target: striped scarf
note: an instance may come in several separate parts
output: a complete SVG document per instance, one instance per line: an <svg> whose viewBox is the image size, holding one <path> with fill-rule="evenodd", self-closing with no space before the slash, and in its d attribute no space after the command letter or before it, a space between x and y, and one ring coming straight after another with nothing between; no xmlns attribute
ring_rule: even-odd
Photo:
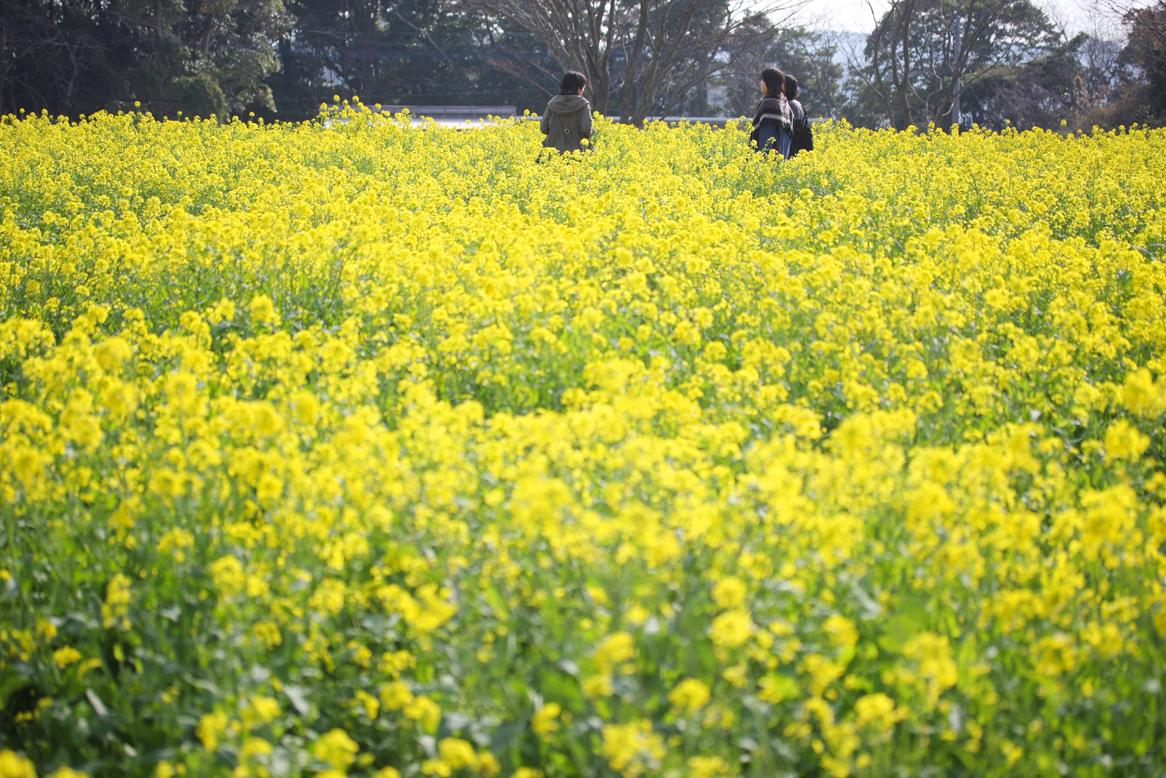
<svg viewBox="0 0 1166 778"><path fill-rule="evenodd" d="M788 130L792 128L792 115L790 105L783 94L776 97L764 97L758 103L752 123L755 131L763 120L771 120L777 123L779 128L783 127Z"/></svg>

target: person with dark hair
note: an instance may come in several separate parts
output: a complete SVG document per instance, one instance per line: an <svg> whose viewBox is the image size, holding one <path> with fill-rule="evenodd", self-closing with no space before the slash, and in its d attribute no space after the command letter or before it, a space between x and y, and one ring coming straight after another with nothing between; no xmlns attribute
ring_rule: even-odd
<svg viewBox="0 0 1166 778"><path fill-rule="evenodd" d="M759 85L762 97L757 106L752 122L753 129L749 139L760 152L777 151L784 158L788 158L792 131L792 113L784 92L785 76L781 71L775 68L767 68L761 71Z"/></svg>
<svg viewBox="0 0 1166 778"><path fill-rule="evenodd" d="M784 74L784 93L791 109L791 114L792 122L795 126L801 120L805 118L805 112L801 102L797 99L798 89L798 81L795 76L788 74Z"/></svg>
<svg viewBox="0 0 1166 778"><path fill-rule="evenodd" d="M543 113L540 124L541 129L545 136L543 143L543 148L553 148L560 152L577 151L588 145L592 132L592 119L590 102L582 96L588 82L586 76L576 71L569 71L563 75L560 84L560 93L549 101Z"/></svg>
<svg viewBox="0 0 1166 778"><path fill-rule="evenodd" d="M797 99L798 93L798 81L794 76L786 74L784 78L784 91L791 110L792 127L789 157L794 157L800 150L813 151L813 140L807 114L801 102Z"/></svg>

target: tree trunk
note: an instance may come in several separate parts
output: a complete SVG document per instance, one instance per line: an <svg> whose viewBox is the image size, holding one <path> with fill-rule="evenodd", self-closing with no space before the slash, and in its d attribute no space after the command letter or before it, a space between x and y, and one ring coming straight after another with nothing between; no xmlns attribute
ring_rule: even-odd
<svg viewBox="0 0 1166 778"><path fill-rule="evenodd" d="M899 21L903 57L902 61L901 82L898 89L900 118L896 128L902 130L910 125L912 120L910 104L911 83L910 78L911 55L910 46L910 29L914 7L914 2L904 3L904 8Z"/></svg>
<svg viewBox="0 0 1166 778"><path fill-rule="evenodd" d="M961 78L962 64L961 60L962 54L961 48L962 38L962 21L958 14L955 16L954 39L953 43L954 51L953 60L955 64L955 71L953 77L951 120L957 127L962 126L961 103Z"/></svg>
<svg viewBox="0 0 1166 778"><path fill-rule="evenodd" d="M642 58L644 39L648 22L648 11L649 0L640 0L637 26L625 71L623 88L621 92L619 112L623 121L629 121L636 105L633 92L637 91L640 62ZM629 96L632 100L629 111Z"/></svg>
<svg viewBox="0 0 1166 778"><path fill-rule="evenodd" d="M609 98L610 88L610 81L608 72L596 72L587 74L592 94L592 109L606 115Z"/></svg>

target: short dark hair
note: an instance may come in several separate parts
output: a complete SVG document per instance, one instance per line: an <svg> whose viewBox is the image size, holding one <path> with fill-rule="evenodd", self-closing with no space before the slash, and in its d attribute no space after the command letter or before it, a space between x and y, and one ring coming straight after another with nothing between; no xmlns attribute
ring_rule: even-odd
<svg viewBox="0 0 1166 778"><path fill-rule="evenodd" d="M785 76L781 70L774 68L765 68L760 75L761 80L766 84L767 90L766 94L770 97L775 97L780 94L784 94L784 88Z"/></svg>
<svg viewBox="0 0 1166 778"><path fill-rule="evenodd" d="M788 99L792 100L797 98L798 90L798 80L792 75L786 74L784 78L784 90Z"/></svg>
<svg viewBox="0 0 1166 778"><path fill-rule="evenodd" d="M588 82L586 77L583 73L576 71L567 71L562 77L560 83L560 94L565 95L571 95L578 94L581 89L586 86Z"/></svg>

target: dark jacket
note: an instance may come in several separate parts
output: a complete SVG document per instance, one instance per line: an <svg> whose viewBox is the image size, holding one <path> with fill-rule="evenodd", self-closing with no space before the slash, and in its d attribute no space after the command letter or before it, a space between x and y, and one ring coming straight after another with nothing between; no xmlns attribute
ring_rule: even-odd
<svg viewBox="0 0 1166 778"><path fill-rule="evenodd" d="M788 158L792 133L792 115L789 103L782 94L777 97L765 97L758 103L752 122L753 130L749 138L761 152L775 148L783 158Z"/></svg>
<svg viewBox="0 0 1166 778"><path fill-rule="evenodd" d="M799 100L794 99L787 101L790 107L791 113L791 125L795 127L802 122L805 121L806 116L804 108Z"/></svg>
<svg viewBox="0 0 1166 778"><path fill-rule="evenodd" d="M576 151L583 148L579 141L584 138L590 138L592 127L591 107L588 101L580 95L557 95L549 101L541 119L540 126L542 131L546 136L542 145L547 148L554 148L561 152Z"/></svg>
<svg viewBox="0 0 1166 778"><path fill-rule="evenodd" d="M813 135L804 108L799 100L790 100L790 104L792 119L792 126L790 150L788 158L795 156L801 151L813 151Z"/></svg>

